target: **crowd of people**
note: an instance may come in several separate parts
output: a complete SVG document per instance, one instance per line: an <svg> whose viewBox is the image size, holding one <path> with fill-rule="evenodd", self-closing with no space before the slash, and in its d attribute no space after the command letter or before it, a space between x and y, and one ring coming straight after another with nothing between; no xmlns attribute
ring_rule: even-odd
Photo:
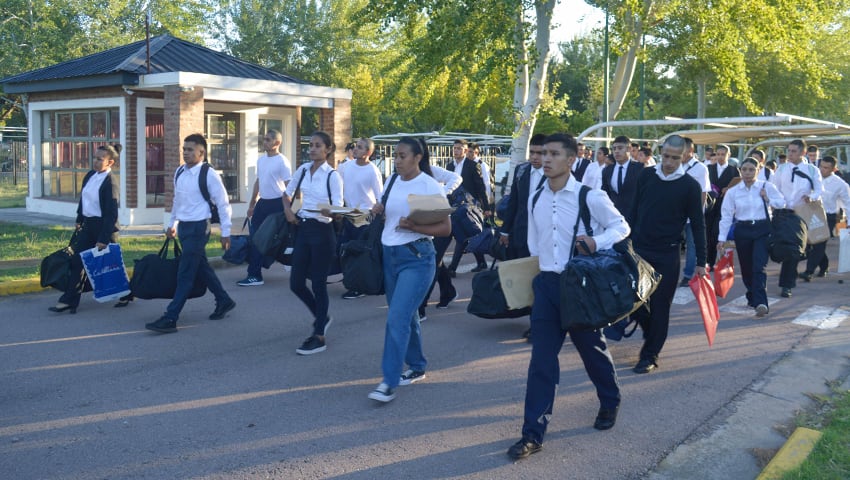
<svg viewBox="0 0 850 480"><path fill-rule="evenodd" d="M676 288L711 271L733 232L748 303L757 318L769 315L766 272L772 215L806 203L822 201L831 233L850 202L850 186L837 176L835 157L818 158L818 148L793 139L774 163L760 149L733 165L728 145L705 147L705 159L698 158L693 140L675 134L667 137L655 158L650 147L618 135L609 147L589 148L568 134L534 135L530 140L527 161L515 167L509 195L503 200L497 239L510 259L537 256L541 273L533 279L534 302L525 335L531 344L522 436L506 453L515 460L540 451L552 411L560 373L558 354L568 334L596 390L601 405L593 426L601 431L614 427L620 402L619 382L606 338L619 339L612 330L564 331L560 324L560 313L559 277L572 255L590 254L630 237L635 251L663 276L648 305L631 316L643 330L643 345L633 371L642 375L656 370L668 333L670 311ZM342 242L359 237L376 218L385 222L381 239L387 311L381 382L367 397L381 403L394 400L397 387L425 379L427 363L420 326L433 288L439 286L438 309L448 307L459 295L453 283L469 237L448 215L436 223L418 224L410 220L409 194L439 195L476 204L489 223L496 224L493 180L476 144L457 139L445 168L432 164L426 141L404 136L394 148L394 173L385 179L370 160L376 145L366 137L346 146L346 159L334 168L336 145L325 131L311 135L307 161L296 168L280 152L282 133L270 129L265 135L247 211L252 235L270 215L281 214L298 229L291 256L290 289L314 318L311 335L295 350L301 356L326 351L330 318L327 279ZM176 293L161 317L145 327L159 333L176 333L179 316L196 277L202 277L216 300L210 319L222 319L237 306L208 263L205 251L215 210L220 220L222 249L229 249L232 211L220 175L206 164L207 142L201 134L184 138L183 162L174 175L174 199L165 235L179 238L183 246ZM93 169L84 179L78 210L75 252L117 241L117 185L110 172L121 146L99 147ZM790 297L798 278L808 282L829 272L824 242L808 246L804 272L798 271L799 257L783 259L778 283L782 297ZM50 311L76 313L83 287L81 263L77 254L71 268L82 279L69 288ZM267 259L251 244L246 277L236 283L241 287L262 286ZM355 223L330 209L346 206L370 213L364 222ZM589 230L579 219L579 191L589 186L586 203L590 213ZM484 255L476 252L474 273L488 268ZM356 300L365 294L349 289L341 299ZM448 266L442 260L454 240L455 250ZM132 298L122 298L117 306L125 306Z"/></svg>

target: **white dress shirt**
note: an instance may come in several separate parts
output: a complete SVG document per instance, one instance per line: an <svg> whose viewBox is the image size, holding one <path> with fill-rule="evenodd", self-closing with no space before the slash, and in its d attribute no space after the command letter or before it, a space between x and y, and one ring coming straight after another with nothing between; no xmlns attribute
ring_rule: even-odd
<svg viewBox="0 0 850 480"><path fill-rule="evenodd" d="M290 161L283 155L279 153L273 156L264 155L258 158L257 165L257 176L259 191L259 197L262 199L277 199L282 197L286 188L286 184L291 178L291 172Z"/></svg>
<svg viewBox="0 0 850 480"><path fill-rule="evenodd" d="M721 211L721 219L719 225L718 242L725 242L730 228L734 221L770 220L765 215L765 203L761 195L762 188L767 193L769 206L776 209L785 208L785 199L776 187L772 183L756 180L748 188L743 181L728 190L722 202Z"/></svg>
<svg viewBox="0 0 850 480"><path fill-rule="evenodd" d="M430 195L434 194L443 195L443 188L434 178L422 172L411 180L405 181L399 175L390 189L385 207L385 223L381 240L383 245L392 246L402 245L423 238L433 238L429 236L405 229L398 228L400 218L408 216L410 211L408 196L412 194L421 195ZM389 177L384 188L386 189L393 177Z"/></svg>
<svg viewBox="0 0 850 480"><path fill-rule="evenodd" d="M581 183L594 189L601 189L602 185L602 169L604 168L605 164L600 165L598 161L593 161L587 166Z"/></svg>
<svg viewBox="0 0 850 480"><path fill-rule="evenodd" d="M301 208L296 215L304 219L314 219L324 223L330 223L332 219L324 216L317 212L311 212L306 210L318 210L318 204L329 204L335 206L343 206L343 184L341 175L325 161L314 173L309 173L314 162L309 162L300 166L289 183L285 193L291 200L299 183L302 196ZM331 199L328 195L328 180L330 188ZM303 174L303 182L301 180Z"/></svg>
<svg viewBox="0 0 850 480"><path fill-rule="evenodd" d="M694 178L700 185L702 192L707 193L712 191L708 171L706 166L693 157L690 160L684 167L686 173Z"/></svg>
<svg viewBox="0 0 850 480"><path fill-rule="evenodd" d="M343 183L344 200L346 206L359 209L363 211L370 209L380 198L383 191L383 186L381 174L377 167L370 160L364 165L360 165L356 162L346 162L347 166L342 173Z"/></svg>
<svg viewBox="0 0 850 480"><path fill-rule="evenodd" d="M475 161L480 164L481 168L481 174L482 178L485 188L486 195L488 200L492 201L493 197L492 187L490 179L490 170L488 164L476 156Z"/></svg>
<svg viewBox="0 0 850 480"><path fill-rule="evenodd" d="M820 198L823 190L821 175L819 169L804 161L802 161L797 165L787 162L779 166L776 172L771 176L770 180L779 190L785 199L787 208L792 209L804 202L802 197L807 196L812 200L816 200ZM812 180L812 184L807 179L797 175L793 175L793 171L795 167L801 172L807 175Z"/></svg>
<svg viewBox="0 0 850 480"><path fill-rule="evenodd" d="M529 196L532 196L539 186L543 187L541 182L545 179L543 170L542 166L538 168L531 167L529 171L530 178L529 189Z"/></svg>
<svg viewBox="0 0 850 480"><path fill-rule="evenodd" d="M831 214L837 214L839 207L845 209L850 208L850 186L843 180L833 173L822 180L823 190L823 196L822 196L825 212Z"/></svg>
<svg viewBox="0 0 850 480"><path fill-rule="evenodd" d="M535 205L534 195L530 195L527 207L529 214L528 236L527 243L531 255L539 258L540 270L558 273L562 272L570 258L575 244L573 233L578 215L579 205L578 197L581 185L574 177L570 176L565 186L557 192L552 191L547 180ZM590 225L594 233L593 237L597 250L611 249L614 244L629 236L630 229L625 219L617 210L605 192L598 190L590 190L587 196L587 206L591 215ZM577 235L587 235L583 222L579 222Z"/></svg>
<svg viewBox="0 0 850 480"><path fill-rule="evenodd" d="M443 186L445 195L449 195L461 185L463 181L461 176L457 171L453 172L432 164L430 167L435 180Z"/></svg>
<svg viewBox="0 0 850 480"><path fill-rule="evenodd" d="M190 168L185 168L185 164L177 169L184 168L183 172L178 176L175 171L174 195L170 220L166 227L176 228L179 221L199 221L211 219L211 213L209 205L204 199L200 189L199 176L204 162L200 162ZM207 176L207 189L209 193L211 202L217 206L220 218L221 237L230 237L232 211L226 190L219 174L214 168L210 167Z"/></svg>
<svg viewBox="0 0 850 480"><path fill-rule="evenodd" d="M111 169L107 169L106 171L93 174L89 179L81 193L82 205L82 215L85 217L102 217L102 213L99 195L99 190Z"/></svg>

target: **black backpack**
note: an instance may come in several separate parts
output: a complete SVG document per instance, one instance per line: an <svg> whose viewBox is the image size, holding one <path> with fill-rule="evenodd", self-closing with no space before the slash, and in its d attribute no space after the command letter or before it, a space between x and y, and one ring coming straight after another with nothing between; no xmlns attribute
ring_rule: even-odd
<svg viewBox="0 0 850 480"><path fill-rule="evenodd" d="M211 200L210 194L207 185L207 177L210 166L208 162L203 162L201 166L201 171L199 177L199 186L202 196L209 206L211 213L210 224L220 224L220 217L217 205L213 202ZM177 171L174 180L175 184L180 175L185 171L185 165L181 165Z"/></svg>

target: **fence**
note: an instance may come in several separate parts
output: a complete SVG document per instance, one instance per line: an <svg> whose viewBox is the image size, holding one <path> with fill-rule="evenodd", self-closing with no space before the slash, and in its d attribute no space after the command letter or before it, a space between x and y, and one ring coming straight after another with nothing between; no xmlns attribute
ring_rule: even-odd
<svg viewBox="0 0 850 480"><path fill-rule="evenodd" d="M0 142L0 183L16 185L21 184L26 185L28 181L27 142L14 140L10 141Z"/></svg>

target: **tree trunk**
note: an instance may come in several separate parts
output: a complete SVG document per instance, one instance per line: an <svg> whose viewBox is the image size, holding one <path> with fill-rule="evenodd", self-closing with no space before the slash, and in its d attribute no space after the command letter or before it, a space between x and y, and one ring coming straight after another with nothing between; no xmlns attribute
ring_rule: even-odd
<svg viewBox="0 0 850 480"><path fill-rule="evenodd" d="M517 51L517 81L515 85L514 104L516 119L513 137L511 144L511 166L509 177L513 172L515 166L526 161L529 142L536 120L540 104L544 96L550 56L549 40L550 36L551 18L555 2L550 0L535 0L535 7L537 24L535 41L536 55L533 72L529 78L528 47L524 40L520 41L521 46ZM517 27L521 33L522 27L522 16L520 13Z"/></svg>

